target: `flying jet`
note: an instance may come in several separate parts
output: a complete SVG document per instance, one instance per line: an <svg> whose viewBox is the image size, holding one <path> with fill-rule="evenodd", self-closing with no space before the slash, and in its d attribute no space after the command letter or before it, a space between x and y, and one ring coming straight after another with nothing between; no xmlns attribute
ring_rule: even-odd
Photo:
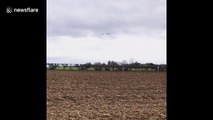
<svg viewBox="0 0 213 120"><path fill-rule="evenodd" d="M102 33L102 35L110 35L110 33Z"/></svg>

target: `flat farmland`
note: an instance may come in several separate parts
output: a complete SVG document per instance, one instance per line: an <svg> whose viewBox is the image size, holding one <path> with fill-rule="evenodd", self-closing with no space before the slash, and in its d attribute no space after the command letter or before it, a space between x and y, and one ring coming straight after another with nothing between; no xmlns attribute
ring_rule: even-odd
<svg viewBox="0 0 213 120"><path fill-rule="evenodd" d="M99 71L101 72L93 71L47 71L47 119L50 120L166 120L166 72L121 72Z"/></svg>

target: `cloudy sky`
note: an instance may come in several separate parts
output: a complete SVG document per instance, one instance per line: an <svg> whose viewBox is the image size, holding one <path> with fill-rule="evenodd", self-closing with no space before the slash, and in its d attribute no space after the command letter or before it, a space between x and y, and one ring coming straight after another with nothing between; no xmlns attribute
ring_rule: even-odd
<svg viewBox="0 0 213 120"><path fill-rule="evenodd" d="M109 60L120 62L124 60L130 61L134 60L143 63L151 62L157 64L166 64L166 0L47 0L47 62L68 63L104 62L105 64Z"/></svg>

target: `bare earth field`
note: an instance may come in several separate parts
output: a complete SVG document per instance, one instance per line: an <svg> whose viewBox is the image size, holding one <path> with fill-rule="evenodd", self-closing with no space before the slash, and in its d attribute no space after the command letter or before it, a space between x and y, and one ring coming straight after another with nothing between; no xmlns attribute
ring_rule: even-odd
<svg viewBox="0 0 213 120"><path fill-rule="evenodd" d="M166 120L166 72L110 72L102 71L104 72L90 71L47 71L47 120Z"/></svg>

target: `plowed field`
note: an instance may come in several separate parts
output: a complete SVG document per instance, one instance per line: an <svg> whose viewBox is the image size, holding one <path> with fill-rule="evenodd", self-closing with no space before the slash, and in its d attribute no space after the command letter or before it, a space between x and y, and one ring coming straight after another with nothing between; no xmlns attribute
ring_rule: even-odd
<svg viewBox="0 0 213 120"><path fill-rule="evenodd" d="M47 71L47 119L50 120L166 120L166 72L110 72L102 71L98 72L94 71Z"/></svg>

